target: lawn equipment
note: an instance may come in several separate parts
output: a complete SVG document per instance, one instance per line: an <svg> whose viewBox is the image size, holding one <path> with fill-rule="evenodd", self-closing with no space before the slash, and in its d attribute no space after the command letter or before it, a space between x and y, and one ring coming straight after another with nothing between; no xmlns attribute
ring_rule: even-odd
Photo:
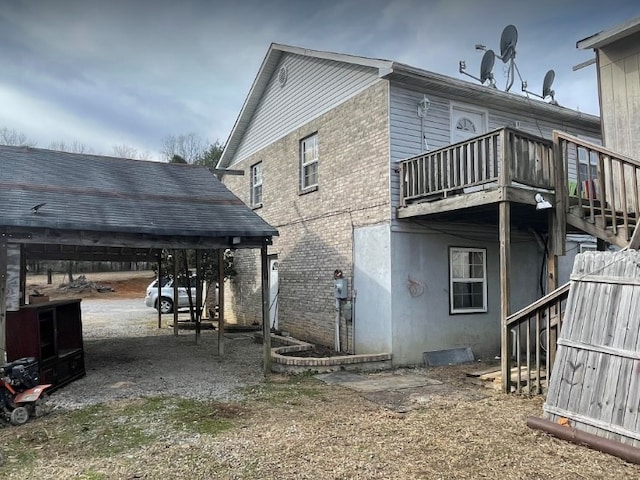
<svg viewBox="0 0 640 480"><path fill-rule="evenodd" d="M38 361L32 357L25 357L6 364L0 367L0 414L4 420L14 425L21 425L27 422L30 416L39 416L42 412L46 397L45 391L51 384L39 385Z"/></svg>

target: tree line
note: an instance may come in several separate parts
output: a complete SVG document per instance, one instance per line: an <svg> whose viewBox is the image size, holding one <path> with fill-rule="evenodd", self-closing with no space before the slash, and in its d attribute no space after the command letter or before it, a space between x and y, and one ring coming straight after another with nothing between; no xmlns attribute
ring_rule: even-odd
<svg viewBox="0 0 640 480"><path fill-rule="evenodd" d="M167 135L162 139L160 153L163 160L170 163L179 163L201 165L209 167L215 167L225 147L217 140L213 143L208 142L193 132L176 135ZM3 127L0 131L0 145L17 146L26 146L35 147L37 142L14 129ZM52 150L85 154L96 154L90 147L81 142L75 141L70 143L63 141L56 141L50 143L48 148ZM134 147L124 144L119 145L113 145L111 154L116 157L146 160L151 160L151 152L141 152Z"/></svg>

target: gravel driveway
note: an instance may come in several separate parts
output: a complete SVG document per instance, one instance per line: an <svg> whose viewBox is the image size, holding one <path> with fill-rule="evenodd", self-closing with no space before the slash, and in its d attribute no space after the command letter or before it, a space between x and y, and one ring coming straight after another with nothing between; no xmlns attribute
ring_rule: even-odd
<svg viewBox="0 0 640 480"><path fill-rule="evenodd" d="M81 304L82 312L86 376L62 388L51 395L50 403L55 408L74 408L110 400L136 398L161 395L225 400L236 399L241 395L239 388L263 382L262 361L262 345L256 344L250 334L225 334L225 355L221 359L217 354L217 331L203 329L200 343L196 344L194 330L181 330L176 338L167 323L173 321L172 315L163 316L163 328L157 329L157 311L145 306L142 299L84 299Z"/></svg>

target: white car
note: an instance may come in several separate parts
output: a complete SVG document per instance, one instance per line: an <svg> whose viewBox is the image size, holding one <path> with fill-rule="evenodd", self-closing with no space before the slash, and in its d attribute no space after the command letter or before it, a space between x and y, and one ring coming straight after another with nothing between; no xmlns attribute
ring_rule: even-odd
<svg viewBox="0 0 640 480"><path fill-rule="evenodd" d="M157 279L152 282L146 289L145 304L146 306L158 309L158 303L159 303L160 313L165 314L173 312L175 303L173 283L173 279L164 277L161 280L160 303L158 300L158 290ZM187 288L186 277L178 277L178 296L177 309L189 308L189 298ZM189 281L192 301L194 306L196 301L196 276L190 276ZM206 282L203 286L203 302L206 289ZM217 296L217 288L216 290L216 298Z"/></svg>

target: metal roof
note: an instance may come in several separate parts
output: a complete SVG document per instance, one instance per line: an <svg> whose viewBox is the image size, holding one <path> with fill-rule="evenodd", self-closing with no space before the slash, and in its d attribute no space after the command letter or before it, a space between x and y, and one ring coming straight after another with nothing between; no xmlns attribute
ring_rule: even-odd
<svg viewBox="0 0 640 480"><path fill-rule="evenodd" d="M576 45L578 49L594 49L603 47L621 39L625 38L640 31L640 17L635 17L615 27L605 31L600 32L584 39L578 41Z"/></svg>
<svg viewBox="0 0 640 480"><path fill-rule="evenodd" d="M578 126L593 130L595 134L600 132L600 121L599 117L512 93L502 91L389 60L369 58L345 54L313 50L274 43L269 48L226 143L225 148L217 166L222 169L230 165L268 83L280 61L283 54L288 53L371 67L378 70L378 77L434 91L450 97L467 98L475 102L487 103L520 112L544 114L563 122L569 121Z"/></svg>
<svg viewBox="0 0 640 480"><path fill-rule="evenodd" d="M276 229L270 226L224 186L206 167L70 153L27 147L0 146L0 230L17 229L24 232L37 231L66 230L91 233L94 237L124 234L129 238L145 236L147 246L150 238L158 240L161 247L174 243L179 244L181 239L235 237L240 244L234 246L241 249L244 238L254 243L278 234ZM182 248L193 248L192 244Z"/></svg>

